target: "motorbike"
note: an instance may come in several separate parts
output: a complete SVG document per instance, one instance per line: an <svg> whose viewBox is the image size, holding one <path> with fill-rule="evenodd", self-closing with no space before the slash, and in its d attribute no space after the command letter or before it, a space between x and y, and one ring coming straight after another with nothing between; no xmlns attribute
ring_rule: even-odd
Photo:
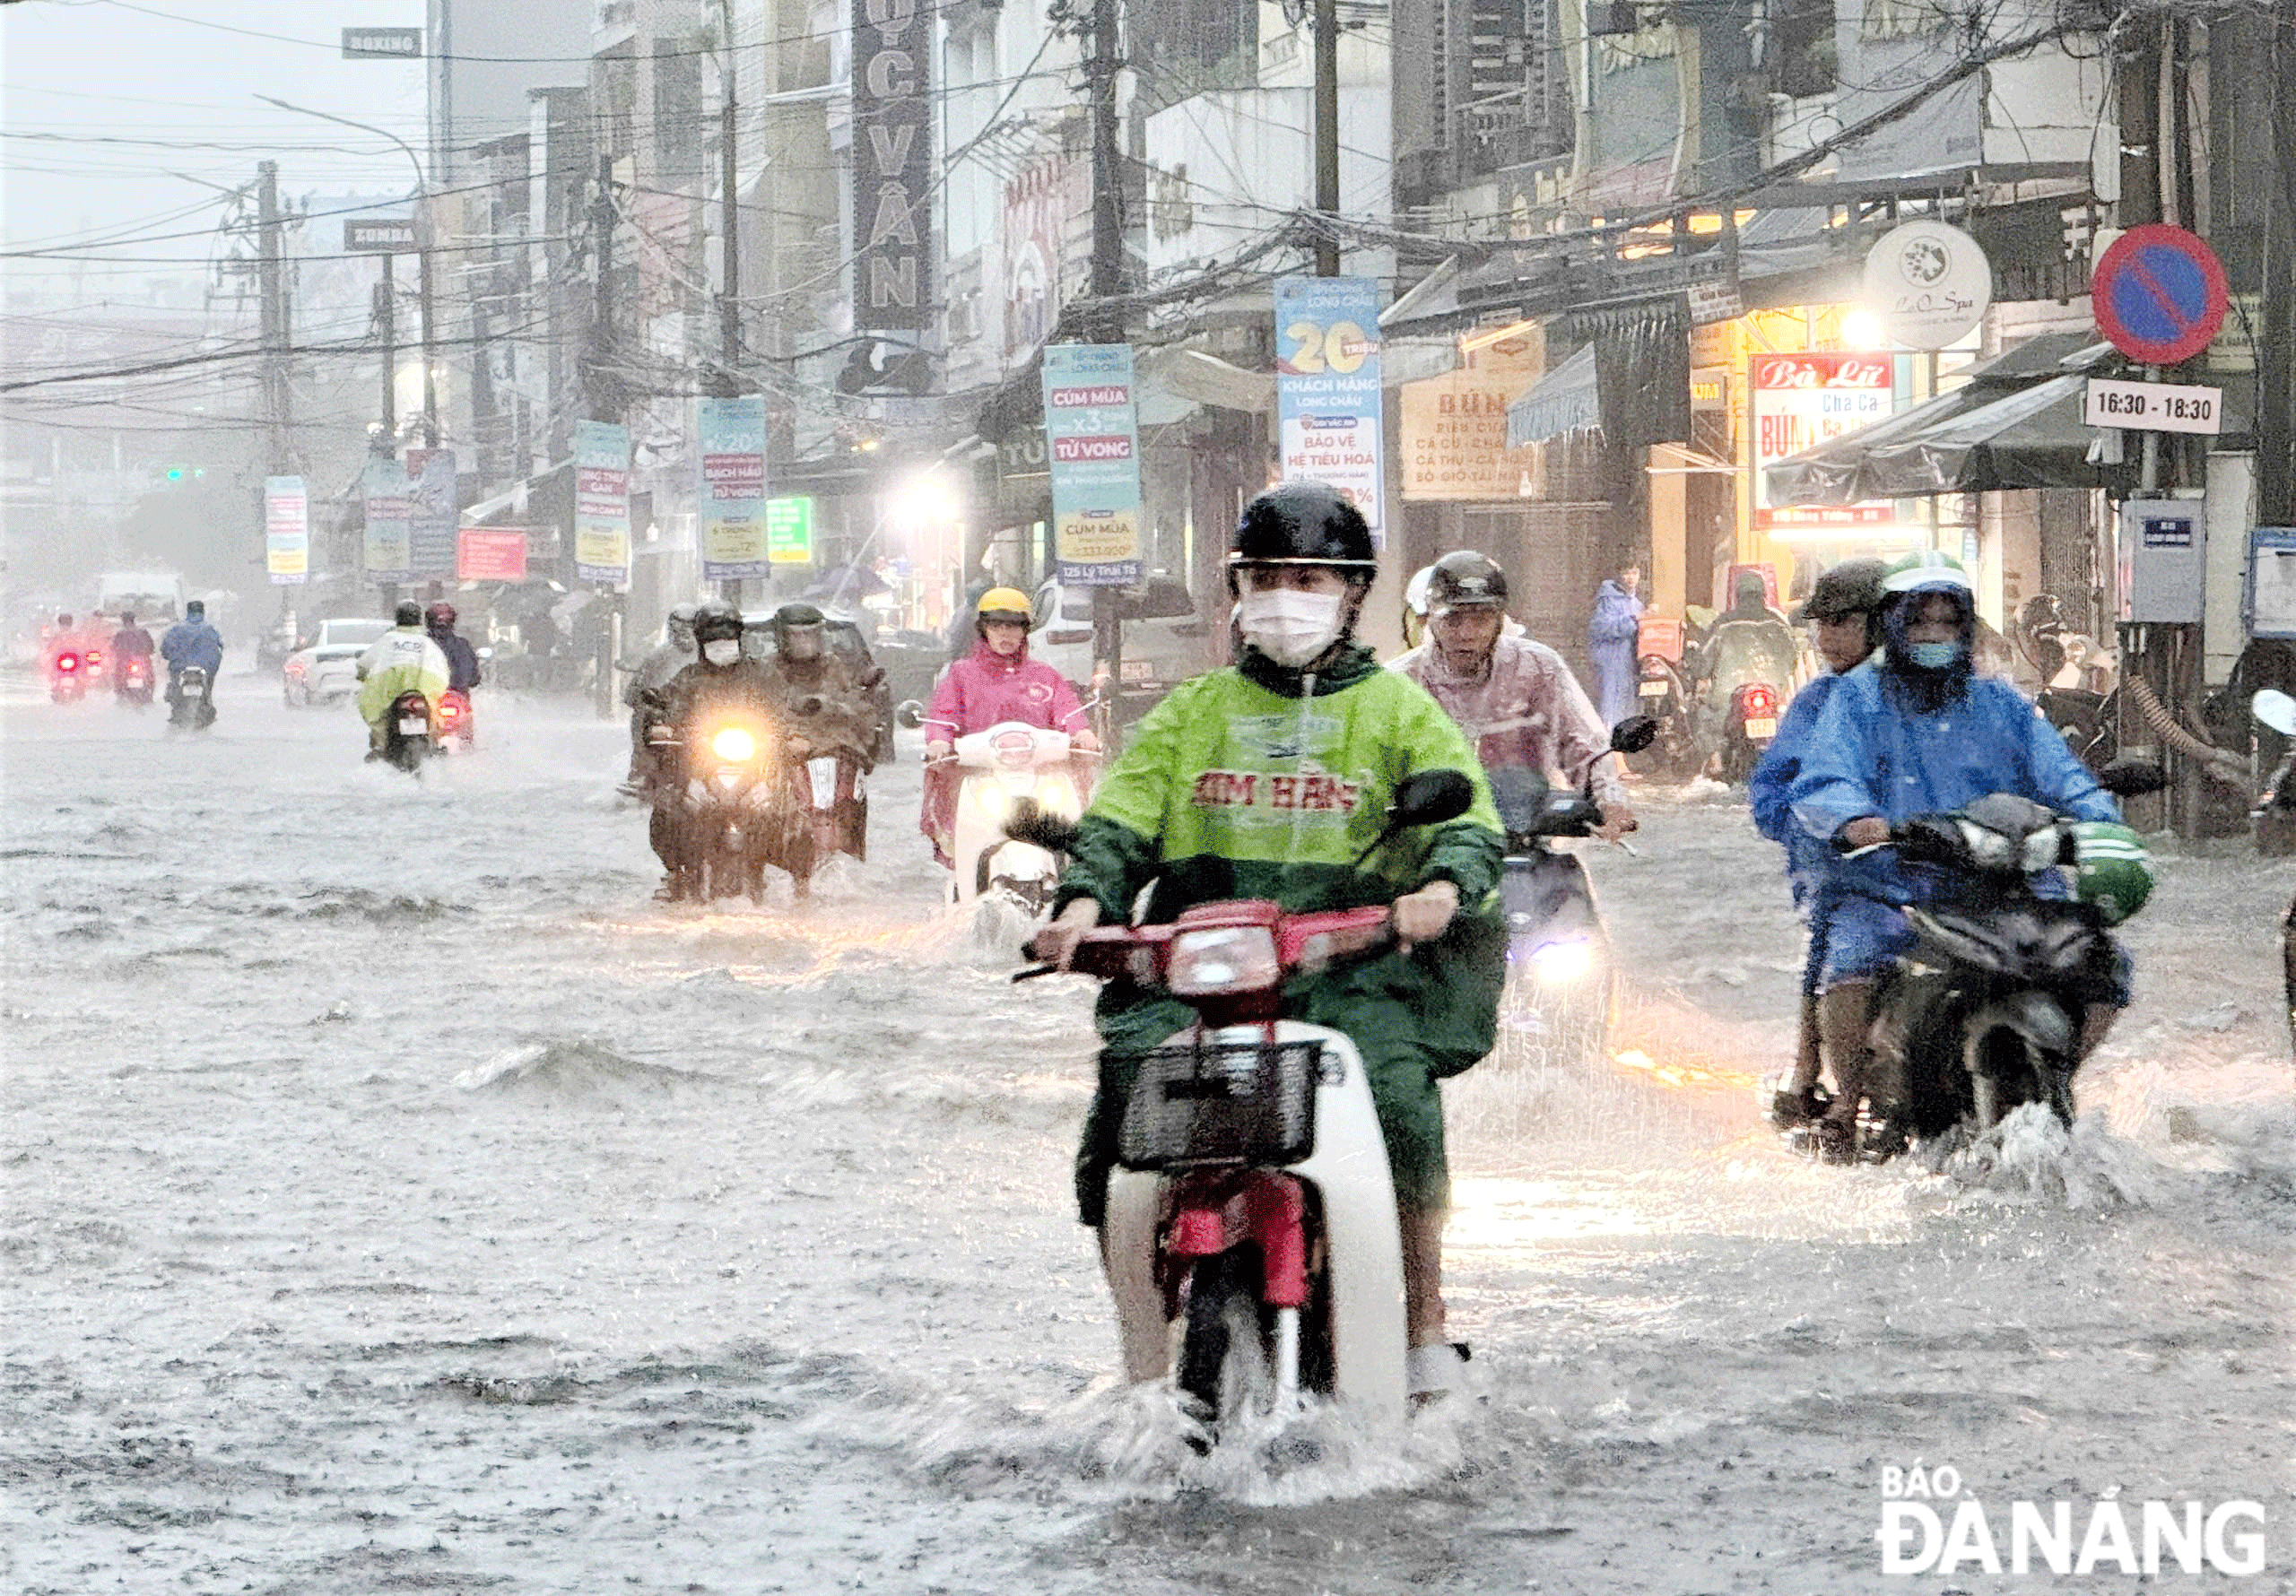
<svg viewBox="0 0 2296 1596"><path fill-rule="evenodd" d="M684 862L676 871L676 896L709 901L744 894L758 904L765 898L763 869L770 863L789 871L799 896L807 894L816 855L811 776L804 767L783 759L766 726L752 719L727 717L709 727L682 727L661 714L658 699L648 693L640 700L650 711L645 738L657 771L651 790L657 838L674 835L681 840L668 853Z"/></svg>
<svg viewBox="0 0 2296 1596"><path fill-rule="evenodd" d="M805 759L804 787L813 835L813 854L817 861L840 852L865 861L867 779L858 759L848 753L815 754Z"/></svg>
<svg viewBox="0 0 2296 1596"><path fill-rule="evenodd" d="M1032 915L1048 907L1063 866L1059 854L1009 837L1004 823L1024 799L1039 811L1072 820L1082 813L1083 797L1074 770L1068 734L1017 722L1004 722L956 739L952 758L965 774L956 806L949 902L961 906L994 893L1006 898Z"/></svg>
<svg viewBox="0 0 2296 1596"><path fill-rule="evenodd" d="M455 747L467 753L475 746L471 701L468 693L461 690L448 689L439 696L432 751L443 754Z"/></svg>
<svg viewBox="0 0 2296 1596"><path fill-rule="evenodd" d="M1617 971L1593 890L1578 856L1554 848L1557 838L1590 837L1602 820L1589 778L1581 789L1555 792L1540 771L1517 766L1487 773L1508 841L1500 891L1509 937L1508 990L1501 1017L1508 1028L1542 1043L1552 1063L1603 1059L1616 1004ZM1659 731L1655 719L1637 716L1621 723L1611 733L1611 750L1630 755L1649 747Z"/></svg>
<svg viewBox="0 0 2296 1596"><path fill-rule="evenodd" d="M1777 734L1781 699L1779 690L1764 682L1747 682L1734 688L1723 725L1720 751L1721 779L1729 784L1744 784Z"/></svg>
<svg viewBox="0 0 2296 1596"><path fill-rule="evenodd" d="M104 650L91 646L83 651L82 673L85 687L91 690L101 684L107 675L108 659Z"/></svg>
<svg viewBox="0 0 2296 1596"><path fill-rule="evenodd" d="M384 761L410 773L417 772L424 759L435 751L433 715L429 698L420 690L409 690L396 697L386 712L383 723L384 741L379 755Z"/></svg>
<svg viewBox="0 0 2296 1596"><path fill-rule="evenodd" d="M1697 762L1690 721L1690 690L1676 664L1658 654L1646 654L1639 660L1638 715L1652 719L1655 732L1630 762L1638 769L1680 778L1694 772Z"/></svg>
<svg viewBox="0 0 2296 1596"><path fill-rule="evenodd" d="M1382 1134L1359 1052L1344 1033L1279 1017L1282 988L1292 976L1387 951L1395 937L1385 906L1289 915L1270 900L1198 904L1169 924L1098 927L1085 934L1071 963L1076 972L1137 984L1189 1004L1196 1019L1144 1057L1122 1122L1102 1239L1127 1371L1139 1379L1177 1367L1178 1385L1212 1436L1249 1413L1288 1415L1304 1395L1347 1402L1389 1420L1404 1416L1408 1384L1400 1233ZM1436 769L1401 783L1380 839L1463 814L1472 802L1472 783L1459 772ZM1055 848L1066 822L1016 828ZM1021 972L1015 981L1053 972L1048 966Z"/></svg>
<svg viewBox="0 0 2296 1596"><path fill-rule="evenodd" d="M153 667L149 655L129 655L123 657L115 676L114 688L117 701L140 708L149 707L154 699Z"/></svg>
<svg viewBox="0 0 2296 1596"><path fill-rule="evenodd" d="M1904 1085L1909 1123L1901 1128L1916 1141L1937 1138L1959 1126L1981 1133L2025 1104L2042 1103L2068 1128L2074 1117L2079 1038L2088 1008L2112 998L2118 954L2097 909L2084 903L2041 898L2030 876L2073 861L2072 822L2045 806L2017 795L1996 792L1950 813L1918 815L1892 827L1890 844L1905 861L1943 866L1954 873L1956 889L1949 898L1903 908L1917 941L1880 987L1870 1039L1876 1058L1894 1065ZM2166 776L2156 766L2117 766L2099 774L2100 786L2123 795L2159 790ZM1860 1119L1861 1155L1880 1159L1899 1150L1886 1129Z"/></svg>
<svg viewBox="0 0 2296 1596"><path fill-rule="evenodd" d="M2296 742L2291 745L2268 778L2253 814L2260 853L2285 853L2291 832L2296 832ZM2296 698L2273 689L2256 692L2249 704L2254 721L2285 738L2296 740ZM2296 901L2292 901L2283 921L2283 992L2292 1045L2296 1045Z"/></svg>
<svg viewBox="0 0 2296 1596"><path fill-rule="evenodd" d="M79 702L86 693L86 672L82 654L74 649L57 652L52 658L49 672L51 701L59 704Z"/></svg>
<svg viewBox="0 0 2296 1596"><path fill-rule="evenodd" d="M170 727L204 731L212 725L216 716L213 698L213 682L209 672L198 666L187 666L174 676L170 688Z"/></svg>

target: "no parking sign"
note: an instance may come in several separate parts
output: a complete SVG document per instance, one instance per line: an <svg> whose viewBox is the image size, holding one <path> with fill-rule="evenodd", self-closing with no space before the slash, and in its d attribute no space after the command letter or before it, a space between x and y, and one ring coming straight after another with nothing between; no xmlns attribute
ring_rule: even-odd
<svg viewBox="0 0 2296 1596"><path fill-rule="evenodd" d="M2092 286L2093 313L2099 329L2118 351L2133 360L2150 365L2176 365L2203 351L2214 338L2227 312L2228 292L2223 268L2209 244L2189 231L2174 226L2150 224L2130 229L2112 243L2096 265Z"/></svg>

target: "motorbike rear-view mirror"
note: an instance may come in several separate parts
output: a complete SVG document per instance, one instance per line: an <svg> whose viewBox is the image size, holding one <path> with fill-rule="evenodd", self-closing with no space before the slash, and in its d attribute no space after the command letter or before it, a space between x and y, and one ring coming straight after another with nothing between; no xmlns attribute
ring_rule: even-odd
<svg viewBox="0 0 2296 1596"><path fill-rule="evenodd" d="M2130 760L2113 762L2098 773L2098 784L2107 792L2121 798L2159 793L2169 785L2167 771L2158 763Z"/></svg>
<svg viewBox="0 0 2296 1596"><path fill-rule="evenodd" d="M2270 729L2285 736L2296 737L2296 698L2278 690L2266 689L2255 693L2250 707L2255 719Z"/></svg>
<svg viewBox="0 0 2296 1596"><path fill-rule="evenodd" d="M922 725L925 713L925 706L914 698L902 701L894 711L894 717L898 724L905 729L914 730Z"/></svg>
<svg viewBox="0 0 2296 1596"><path fill-rule="evenodd" d="M1658 724L1653 716L1636 715L1620 722L1612 729L1609 744L1611 750L1624 754L1639 753L1648 748L1657 734Z"/></svg>
<svg viewBox="0 0 2296 1596"><path fill-rule="evenodd" d="M1465 774L1454 769L1437 769L1413 774L1397 785L1385 833L1389 836L1402 829L1439 824L1460 817L1473 806L1474 785Z"/></svg>

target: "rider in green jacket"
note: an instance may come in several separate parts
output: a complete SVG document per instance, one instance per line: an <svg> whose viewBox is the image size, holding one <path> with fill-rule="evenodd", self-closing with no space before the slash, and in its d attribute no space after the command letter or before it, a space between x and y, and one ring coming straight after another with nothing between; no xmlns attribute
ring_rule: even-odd
<svg viewBox="0 0 2296 1596"><path fill-rule="evenodd" d="M1480 767L1457 724L1415 681L1383 668L1350 635L1377 568L1364 519L1339 493L1318 482L1271 488L1245 508L1229 566L1245 646L1238 664L1181 684L1145 717L1098 789L1038 950L1063 967L1091 925L1128 920L1137 896L1153 882L1145 917L1159 924L1203 901L1261 897L1295 912L1394 903L1399 950L1295 981L1286 991L1285 1015L1344 1031L1361 1054L1386 1141L1399 1208L1414 1388L1440 1390L1449 1364L1440 1288L1440 1237L1449 1200L1439 1080L1468 1069L1492 1047L1506 941L1494 898L1504 851L1500 822ZM1100 1227L1118 1132L1139 1055L1191 1021L1188 1006L1113 984L1104 989L1096 1021L1107 1046L1076 1164L1082 1221ZM1460 820L1400 836L1358 867L1352 862L1379 831L1397 784L1410 775L1443 768L1473 776L1476 800Z"/></svg>

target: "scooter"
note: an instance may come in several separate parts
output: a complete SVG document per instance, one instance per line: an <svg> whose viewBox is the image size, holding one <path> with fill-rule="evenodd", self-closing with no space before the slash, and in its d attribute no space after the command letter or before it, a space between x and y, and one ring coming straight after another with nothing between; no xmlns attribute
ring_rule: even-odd
<svg viewBox="0 0 2296 1596"><path fill-rule="evenodd" d="M1004 824L1024 799L1044 813L1072 821L1082 813L1083 799L1074 771L1068 734L1017 722L1004 722L955 740L952 759L966 773L956 803L949 902L961 906L994 893L1005 897L1032 915L1048 907L1063 866L1059 854L1009 837Z"/></svg>
<svg viewBox="0 0 2296 1596"><path fill-rule="evenodd" d="M388 707L383 722L384 740L379 757L386 762L411 774L418 771L423 760L434 752L432 709L429 698L422 691L411 690L399 694Z"/></svg>
<svg viewBox="0 0 2296 1596"><path fill-rule="evenodd" d="M1577 854L1556 851L1555 839L1591 837L1603 818L1593 796L1592 772L1581 789L1556 792L1537 770L1517 767L1487 772L1508 841L1500 892L1509 935L1508 991L1501 1015L1508 1028L1541 1044L1552 1063L1577 1063L1605 1058L1617 998L1617 973L1609 941L1584 868ZM1611 732L1610 749L1618 754L1635 754L1650 746L1659 729L1646 715L1622 721Z"/></svg>
<svg viewBox="0 0 2296 1596"><path fill-rule="evenodd" d="M140 709L150 707L154 698L153 667L148 655L130 655L123 657L115 677L114 689L117 701Z"/></svg>
<svg viewBox="0 0 2296 1596"><path fill-rule="evenodd" d="M2068 1128L2074 1117L2079 1038L2088 1007L2111 998L2118 955L2098 911L2089 904L2040 898L2029 876L2073 861L2072 821L2024 797L1996 792L1950 813L1915 816L1892 827L1890 844L1905 861L1946 866L1959 878L1952 898L1903 908L1916 936L1915 947L1883 981L1869 1039L1878 1059L1894 1064L1905 1089L1909 1123L1901 1128L1916 1141L1936 1138L1961 1125L1981 1133L2025 1104L2042 1103ZM2157 790L2167 783L2159 767L2129 765L2100 772L2100 785L2120 795ZM1861 1155L1883 1159L1900 1150L1889 1129L1861 1118ZM1850 859L1873 850L1850 849Z"/></svg>
<svg viewBox="0 0 2296 1596"><path fill-rule="evenodd" d="M813 839L813 855L818 860L842 852L865 861L866 816L866 776L858 760L847 752L809 756L804 762L804 788Z"/></svg>
<svg viewBox="0 0 2296 1596"><path fill-rule="evenodd" d="M1646 653L1639 661L1638 713L1654 721L1654 736L1644 744L1634 762L1637 768L1671 776L1686 776L1694 771L1697 762L1689 715L1689 689L1676 665L1662 655Z"/></svg>
<svg viewBox="0 0 2296 1596"><path fill-rule="evenodd" d="M455 747L467 753L474 748L474 729L469 695L461 690L448 689L440 694L432 750L443 754Z"/></svg>
<svg viewBox="0 0 2296 1596"><path fill-rule="evenodd" d="M1394 941L1390 910L1378 906L1292 915L1268 900L1199 904L1170 924L1100 927L1086 932L1071 963L1074 971L1156 990L1194 1008L1197 1018L1144 1057L1122 1121L1102 1238L1127 1371L1140 1379L1177 1366L1178 1383L1212 1433L1253 1411L1283 1415L1305 1394L1347 1402L1390 1421L1404 1416L1408 1383L1400 1235L1384 1143L1361 1055L1340 1031L1280 1018L1282 988L1292 976L1385 952ZM1440 824L1466 811L1473 784L1458 771L1432 770L1401 783L1379 844L1409 828ZM1039 845L1058 849L1069 824L1017 826ZM1015 981L1053 972L1048 966L1019 973Z"/></svg>
<svg viewBox="0 0 2296 1596"><path fill-rule="evenodd" d="M1744 784L1777 734L1780 707L1779 690L1765 682L1746 682L1735 688L1724 724L1720 754L1721 779L1729 784Z"/></svg>
<svg viewBox="0 0 2296 1596"><path fill-rule="evenodd" d="M50 685L51 701L59 704L80 702L84 697L86 690L86 674L83 658L78 651L65 649L54 655L50 664Z"/></svg>
<svg viewBox="0 0 2296 1596"><path fill-rule="evenodd" d="M212 726L215 717L212 679L208 672L198 666L187 666L174 676L170 688L170 724L171 728L203 731Z"/></svg>
<svg viewBox="0 0 2296 1596"><path fill-rule="evenodd" d="M675 834L680 839L669 854L687 862L676 872L676 896L709 901L744 894L755 904L765 900L764 869L770 862L789 871L800 897L808 894L815 857L809 772L779 756L765 726L746 719L726 718L709 727L683 727L657 714L648 719L645 740L659 773L652 790L657 835ZM650 694L640 699L642 707L657 709Z"/></svg>
<svg viewBox="0 0 2296 1596"><path fill-rule="evenodd" d="M2260 853L2287 853L2290 834L2296 829L2296 742L2273 771L2252 813ZM2296 740L2296 698L2273 689L2257 692L2249 702L2253 719L2284 738ZM2296 1045L2296 901L2292 901L2283 921L2283 989L2292 1046Z"/></svg>

